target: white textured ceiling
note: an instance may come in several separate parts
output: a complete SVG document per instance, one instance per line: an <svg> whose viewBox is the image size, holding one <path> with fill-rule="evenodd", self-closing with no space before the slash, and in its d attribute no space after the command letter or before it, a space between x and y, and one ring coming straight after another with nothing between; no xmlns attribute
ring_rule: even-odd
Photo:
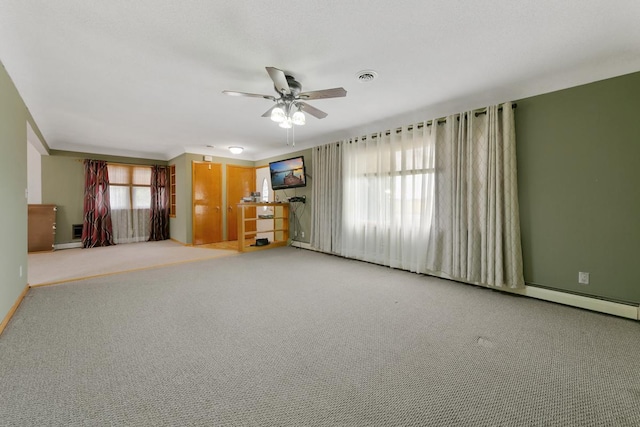
<svg viewBox="0 0 640 427"><path fill-rule="evenodd" d="M0 59L16 85L51 149L165 159L187 152L234 157L225 148L237 144L247 149L239 158L257 160L295 150L285 144L287 132L260 115L273 105L265 99L229 97L222 94L223 89L274 95L273 85L264 67L273 66L292 73L307 91L343 86L348 93L346 98L308 101L329 115L322 121L308 116L307 125L295 129L296 150L303 148L504 101L513 100L640 70L640 0L548 0L526 1L504 0L368 0L267 1L161 0L0 0ZM356 81L356 72L371 68L379 73L378 79L367 84Z"/></svg>

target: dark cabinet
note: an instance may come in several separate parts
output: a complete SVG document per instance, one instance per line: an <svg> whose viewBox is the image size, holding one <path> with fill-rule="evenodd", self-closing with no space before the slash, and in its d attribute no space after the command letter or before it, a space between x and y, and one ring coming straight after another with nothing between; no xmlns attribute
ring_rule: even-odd
<svg viewBox="0 0 640 427"><path fill-rule="evenodd" d="M28 204L28 252L52 251L54 247L56 228L56 213L57 209L55 205L43 204Z"/></svg>

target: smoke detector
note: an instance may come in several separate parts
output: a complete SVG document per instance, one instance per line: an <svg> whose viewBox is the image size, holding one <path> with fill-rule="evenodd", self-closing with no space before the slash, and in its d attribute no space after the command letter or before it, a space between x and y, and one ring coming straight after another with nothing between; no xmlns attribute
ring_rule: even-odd
<svg viewBox="0 0 640 427"><path fill-rule="evenodd" d="M359 71L356 75L358 81L362 83L367 83L372 81L377 78L378 75L376 71L370 70L362 70L364 71Z"/></svg>

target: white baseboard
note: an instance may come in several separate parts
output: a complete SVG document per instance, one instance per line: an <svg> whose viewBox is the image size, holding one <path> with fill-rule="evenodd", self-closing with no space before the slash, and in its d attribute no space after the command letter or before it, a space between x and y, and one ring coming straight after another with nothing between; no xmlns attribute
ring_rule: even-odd
<svg viewBox="0 0 640 427"><path fill-rule="evenodd" d="M304 249L313 250L309 243L297 241L292 241L291 244L291 246L300 248Z"/></svg>
<svg viewBox="0 0 640 427"><path fill-rule="evenodd" d="M590 297L572 294L559 291L531 286L526 286L522 292L515 292L534 298L599 312L640 321L640 307L636 306L613 302Z"/></svg>
<svg viewBox="0 0 640 427"><path fill-rule="evenodd" d="M54 247L55 250L69 249L76 248L82 248L82 243L80 242L70 242L72 243L67 243L55 244Z"/></svg>

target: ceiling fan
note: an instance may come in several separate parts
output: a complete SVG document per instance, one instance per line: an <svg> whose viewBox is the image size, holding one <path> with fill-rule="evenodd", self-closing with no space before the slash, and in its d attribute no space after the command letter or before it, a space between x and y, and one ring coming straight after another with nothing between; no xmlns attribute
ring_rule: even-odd
<svg viewBox="0 0 640 427"><path fill-rule="evenodd" d="M346 96L346 91L343 87L307 92L301 92L302 86L293 76L287 75L282 70L272 67L266 67L267 72L274 83L274 88L278 96L257 94L225 90L222 93L233 96L254 97L267 99L275 102L275 105L264 113L261 117L270 117L273 121L278 122L280 127L286 128L290 128L294 125L304 125L306 120L303 111L319 119L326 117L326 113L310 105L303 101L310 100L332 98Z"/></svg>

